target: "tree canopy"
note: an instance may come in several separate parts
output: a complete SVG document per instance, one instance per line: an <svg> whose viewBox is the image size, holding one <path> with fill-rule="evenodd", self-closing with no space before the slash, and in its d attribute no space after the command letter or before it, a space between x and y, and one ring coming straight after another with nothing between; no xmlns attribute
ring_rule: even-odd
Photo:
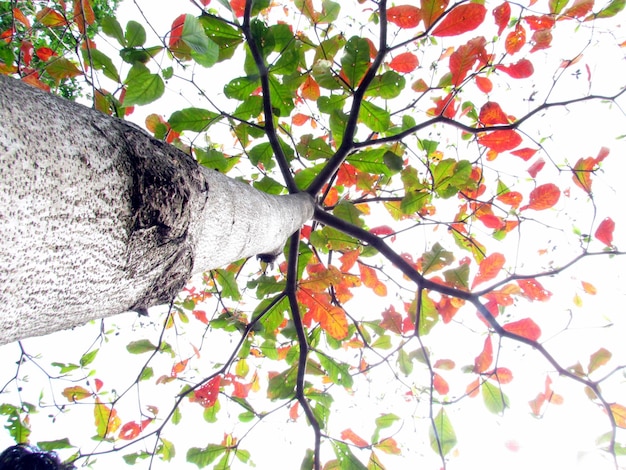
<svg viewBox="0 0 626 470"><path fill-rule="evenodd" d="M49 342L28 340L1 348L0 409L10 439L58 451L68 460L98 468L108 457L143 467L186 461L200 468L241 468L368 469L401 468L408 458L429 468L467 468L486 459L515 459L524 431L505 442L497 442L498 429L512 416L531 416L539 428L552 415L586 417L563 426L594 433L584 444L612 468L623 465L626 448L626 352L621 344L624 264L620 247L626 221L616 202L624 200L623 178L625 65L624 0L531 0L526 2L422 0L415 2L304 0L275 3L268 0L198 0L182 5L94 0L12 1L0 5L0 72L120 118L141 119L152 135L182 149L202 164L272 194L307 192L317 200L314 219L293 236L278 259L244 259L194 279L173 304L139 320L130 315L49 337ZM578 447L554 443L562 461L576 461ZM75 357L55 350L57 344L78 343Z"/></svg>

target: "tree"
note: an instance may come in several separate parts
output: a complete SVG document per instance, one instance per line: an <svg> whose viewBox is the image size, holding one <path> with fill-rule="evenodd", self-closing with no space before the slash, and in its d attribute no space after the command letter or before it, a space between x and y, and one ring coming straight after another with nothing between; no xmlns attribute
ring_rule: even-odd
<svg viewBox="0 0 626 470"><path fill-rule="evenodd" d="M170 29L149 40L139 16L124 25L113 16L96 17L89 0L26 8L12 2L10 29L4 33L1 71L45 89L68 79L84 78L96 110L119 117L139 112L133 107L156 102L177 79L186 80L206 101L171 112L169 117L149 113L145 127L155 136L182 151L170 149L117 121L50 99L63 118L46 116L43 110L19 114L2 101L3 121L20 122L41 111L40 127L47 137L59 134L47 123L64 122L66 113L79 134L91 129L82 123L96 119L142 138L200 170L183 153L193 156L200 164L244 180L262 192L315 199L313 221L290 237L277 266L244 259L207 273L187 287L159 318L157 333L126 339L125 361L139 360L129 386L115 383L115 376L105 376L107 343L113 345L118 331L105 322L78 359L49 362L30 352L38 343L17 344L17 368L1 391L15 388L21 393L1 406L7 429L18 443L33 440L37 408L88 410L95 419L96 448L77 443L80 436L35 439L39 447L75 450L69 459L97 464L95 459L121 454L127 463L170 461L186 445L184 460L199 467L236 468L264 457L248 450L264 435L263 445L272 446L269 432L257 432L274 418L292 421L291 430L306 426L309 449L301 448L302 468L395 468L403 457L416 455L426 464L452 468L463 461L464 439L490 431L463 420L481 396L484 408L504 421L509 410L525 406L532 416L544 417L558 405L582 417L578 396L604 424L595 445L620 466L625 444L624 353L601 332L619 332L619 318L593 299L613 299L624 271L618 246L623 224L611 203L622 191L617 160L624 121L623 38L614 21L624 8L624 1L530 2L529 5L421 0L419 4L355 1L354 4L300 0L279 6L264 0L195 2L195 14L172 14ZM75 47L44 55L28 37L41 29L70 34ZM206 423L222 423L223 439L179 431L201 416ZM22 380L37 367L51 383L63 385L38 399L40 390ZM388 398L349 417L348 399L366 400L367 390ZM27 173L23 190L11 204L31 193ZM156 394L169 396L166 409L155 404ZM495 453L492 442L483 443L482 454ZM87 24L103 33L87 39ZM133 181L117 193L129 193L137 188ZM223 100L214 83L224 80ZM103 45L116 40L116 55ZM4 95L27 88L9 85ZM282 457L277 451L269 455L273 465ZM121 304L121 310L135 306L134 299ZM39 405L24 396L30 388ZM287 457L277 467L294 467ZM599 272L615 273L616 283Z"/></svg>

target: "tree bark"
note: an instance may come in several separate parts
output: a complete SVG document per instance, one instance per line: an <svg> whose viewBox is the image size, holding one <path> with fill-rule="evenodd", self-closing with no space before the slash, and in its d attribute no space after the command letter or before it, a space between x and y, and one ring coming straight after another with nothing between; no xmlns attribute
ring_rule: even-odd
<svg viewBox="0 0 626 470"><path fill-rule="evenodd" d="M248 256L281 251L287 238L313 215L313 199L305 193L286 196L272 196L199 165L184 152L155 139L133 125L33 88L15 79L0 75L0 344L76 326L91 320L131 310L141 311L153 305L170 302L193 273L215 268Z"/></svg>

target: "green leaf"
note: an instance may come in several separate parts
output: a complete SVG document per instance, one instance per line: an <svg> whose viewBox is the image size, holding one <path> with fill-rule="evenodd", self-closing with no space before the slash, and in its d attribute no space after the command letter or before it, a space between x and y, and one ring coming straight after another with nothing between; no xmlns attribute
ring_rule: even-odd
<svg viewBox="0 0 626 470"><path fill-rule="evenodd" d="M217 458L228 450L229 448L221 445L209 444L204 448L199 448L193 447L188 450L186 456L187 461L196 465L200 468L203 468L207 466L217 459Z"/></svg>
<svg viewBox="0 0 626 470"><path fill-rule="evenodd" d="M120 55L123 60L127 63L133 65L138 63L140 64L144 64L148 62L164 48L161 46L154 46L147 48L124 48L120 50Z"/></svg>
<svg viewBox="0 0 626 470"><path fill-rule="evenodd" d="M153 345L149 340L145 339L144 340L140 340L129 343L126 347L127 351L132 354L141 354L147 352L155 351L157 348L157 346Z"/></svg>
<svg viewBox="0 0 626 470"><path fill-rule="evenodd" d="M161 455L162 460L166 462L170 462L175 456L175 447L173 443L167 440L161 436L159 437L161 444L157 450L157 454Z"/></svg>
<svg viewBox="0 0 626 470"><path fill-rule="evenodd" d="M391 125L390 116L389 112L379 107L368 101L363 101L359 113L359 119L372 131L381 133L389 129Z"/></svg>
<svg viewBox="0 0 626 470"><path fill-rule="evenodd" d="M392 176L385 162L385 155L388 151L384 148L376 148L378 149L366 150L357 152L347 158L347 161L356 168L361 171L377 175L381 174L387 176Z"/></svg>
<svg viewBox="0 0 626 470"><path fill-rule="evenodd" d="M139 379L141 381L148 380L154 376L154 372L152 368L150 367L144 367L141 372Z"/></svg>
<svg viewBox="0 0 626 470"><path fill-rule="evenodd" d="M399 172L403 169L403 161L402 157L390 151L386 151L383 156L383 161L390 173L395 174Z"/></svg>
<svg viewBox="0 0 626 470"><path fill-rule="evenodd" d="M387 71L382 74L375 77L372 81L366 92L365 96L378 97L385 99L393 99L400 95L400 94L406 85L406 79L401 75L394 71Z"/></svg>
<svg viewBox="0 0 626 470"><path fill-rule="evenodd" d="M370 64L370 51L369 44L365 39L354 36L346 43L344 50L344 54L341 59L342 69L349 85L354 88L358 85L368 69Z"/></svg>
<svg viewBox="0 0 626 470"><path fill-rule="evenodd" d="M38 448L44 451L50 452L55 450L71 448L75 447L70 443L68 438L65 438L52 441L40 441L36 444Z"/></svg>
<svg viewBox="0 0 626 470"><path fill-rule="evenodd" d="M468 283L470 269L469 268L469 264L463 264L455 268L447 270L443 272L444 277L447 283L451 284L454 287L462 289L469 289L469 281Z"/></svg>
<svg viewBox="0 0 626 470"><path fill-rule="evenodd" d="M310 160L315 160L320 159L327 160L335 153L326 141L326 140L320 137L314 138L312 134L307 134L302 136L299 143L297 144L296 149L300 157Z"/></svg>
<svg viewBox="0 0 626 470"><path fill-rule="evenodd" d="M218 420L218 412L220 411L221 407L220 403L218 399L213 405L204 409L203 414L203 418L206 422L211 423L216 423Z"/></svg>
<svg viewBox="0 0 626 470"><path fill-rule="evenodd" d="M320 361L321 366L324 368L327 375L333 383L340 385L347 389L351 389L353 384L353 380L349 370L350 366L342 363L338 363L330 357L318 352L317 355Z"/></svg>
<svg viewBox="0 0 626 470"><path fill-rule="evenodd" d="M440 317L434 302L428 296L426 292L422 292L422 300L420 316L419 325L418 331L421 336L427 335L438 322Z"/></svg>
<svg viewBox="0 0 626 470"><path fill-rule="evenodd" d="M279 117L289 116L295 106L294 102L295 90L290 90L275 77L271 74L269 78L270 96L271 102L275 115Z"/></svg>
<svg viewBox="0 0 626 470"><path fill-rule="evenodd" d="M190 49L200 55L206 54L209 50L209 39L199 19L190 14L186 14L181 35L181 39L190 47Z"/></svg>
<svg viewBox="0 0 626 470"><path fill-rule="evenodd" d="M109 16L104 16L100 21L102 32L108 36L113 38L117 40L120 45L124 47L127 46L126 37L125 39L124 33L120 24L115 17Z"/></svg>
<svg viewBox="0 0 626 470"><path fill-rule="evenodd" d="M556 14L558 15L569 2L569 0L549 0L549 5L550 11L552 14Z"/></svg>
<svg viewBox="0 0 626 470"><path fill-rule="evenodd" d="M430 250L422 255L422 273L425 274L430 272L439 270L444 267L449 265L453 262L455 258L453 253L445 250L437 241Z"/></svg>
<svg viewBox="0 0 626 470"><path fill-rule="evenodd" d="M509 407L509 401L507 396L502 392L501 388L487 381L484 381L481 386L481 391L484 402L487 408L491 413L498 414L502 414L505 409Z"/></svg>
<svg viewBox="0 0 626 470"><path fill-rule="evenodd" d="M368 470L354 455L351 451L347 444L340 442L336 441L332 441L334 451L339 463L339 467L334 467L340 470Z"/></svg>
<svg viewBox="0 0 626 470"><path fill-rule="evenodd" d="M372 348L383 349L389 349L392 347L390 335L382 335L377 338L371 345Z"/></svg>
<svg viewBox="0 0 626 470"><path fill-rule="evenodd" d="M235 275L236 273L222 269L215 270L215 274L217 282L222 288L221 292L221 296L237 301L241 300L241 296Z"/></svg>
<svg viewBox="0 0 626 470"><path fill-rule="evenodd" d="M172 114L168 121L173 130L180 132L187 130L195 132L201 132L207 129L212 124L222 117L218 114L202 108L191 107L176 111Z"/></svg>
<svg viewBox="0 0 626 470"><path fill-rule="evenodd" d="M125 40L126 46L131 48L136 47L143 46L146 40L146 33L144 27L139 23L132 20L127 23L125 36Z"/></svg>
<svg viewBox="0 0 626 470"><path fill-rule="evenodd" d="M213 149L202 149L195 146L194 151L198 163L207 168L215 170L225 174L229 172L239 161L240 157L227 157L220 151Z"/></svg>
<svg viewBox="0 0 626 470"><path fill-rule="evenodd" d="M91 66L97 70L101 70L106 77L114 81L118 82L122 81L118 73L117 69L110 58L98 49L90 49L88 56L85 51L86 60L90 60L88 59L91 58Z"/></svg>
<svg viewBox="0 0 626 470"><path fill-rule="evenodd" d="M136 63L130 70L125 81L127 87L124 102L124 106L130 106L135 104L140 105L151 103L162 96L165 88L164 83L160 76L156 74L152 74L146 66L142 64Z"/></svg>
<svg viewBox="0 0 626 470"><path fill-rule="evenodd" d="M96 357L99 351L99 349L95 349L95 350L85 353L81 358L79 362L82 367L86 367L87 365L91 364Z"/></svg>
<svg viewBox="0 0 626 470"><path fill-rule="evenodd" d="M79 368L80 368L80 366L76 364L66 364L55 362L54 362L50 364L55 367L59 367L60 369L60 374L66 374L70 372Z"/></svg>
<svg viewBox="0 0 626 470"><path fill-rule="evenodd" d="M354 204L345 200L341 200L333 210L333 215L353 225L360 227L364 227L364 222L361 218L363 214L360 210L356 208Z"/></svg>
<svg viewBox="0 0 626 470"><path fill-rule="evenodd" d="M219 46L218 61L222 61L231 58L236 50L237 46L243 42L243 35L239 30L219 19L209 15L202 14L199 20L203 27L208 38Z"/></svg>
<svg viewBox="0 0 626 470"><path fill-rule="evenodd" d="M404 349L400 349L398 355L397 361L401 372L406 376L412 373L413 367L412 361L411 359Z"/></svg>
<svg viewBox="0 0 626 470"><path fill-rule="evenodd" d="M594 15L591 15L591 19L595 16L597 18L607 18L612 17L616 15L624 9L626 5L626 0L612 0L607 6Z"/></svg>
<svg viewBox="0 0 626 470"><path fill-rule="evenodd" d="M431 427L429 431L430 441L431 447L435 452L444 456L448 454L456 445L457 441L455 433L451 423L447 416L444 408L442 407L434 419L434 427Z"/></svg>
<svg viewBox="0 0 626 470"><path fill-rule="evenodd" d="M293 398L295 393L295 389L297 374L297 367L294 366L278 374L270 379L269 380L267 391L268 396L271 400L286 399Z"/></svg>
<svg viewBox="0 0 626 470"><path fill-rule="evenodd" d="M240 77L232 80L225 86L224 91L227 98L236 99L242 101L246 100L256 89L260 87L260 82L258 77Z"/></svg>

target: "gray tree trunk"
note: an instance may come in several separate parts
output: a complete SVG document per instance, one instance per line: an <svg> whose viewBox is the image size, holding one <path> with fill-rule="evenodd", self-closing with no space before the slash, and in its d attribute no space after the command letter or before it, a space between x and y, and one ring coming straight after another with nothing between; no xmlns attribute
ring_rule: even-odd
<svg viewBox="0 0 626 470"><path fill-rule="evenodd" d="M313 215L314 202L309 195L270 196L214 171L203 168L182 151L152 138L138 128L85 107L42 92L15 79L0 76L0 344L76 326L93 319L170 302L193 273L215 268L248 256L280 251L288 237Z"/></svg>

